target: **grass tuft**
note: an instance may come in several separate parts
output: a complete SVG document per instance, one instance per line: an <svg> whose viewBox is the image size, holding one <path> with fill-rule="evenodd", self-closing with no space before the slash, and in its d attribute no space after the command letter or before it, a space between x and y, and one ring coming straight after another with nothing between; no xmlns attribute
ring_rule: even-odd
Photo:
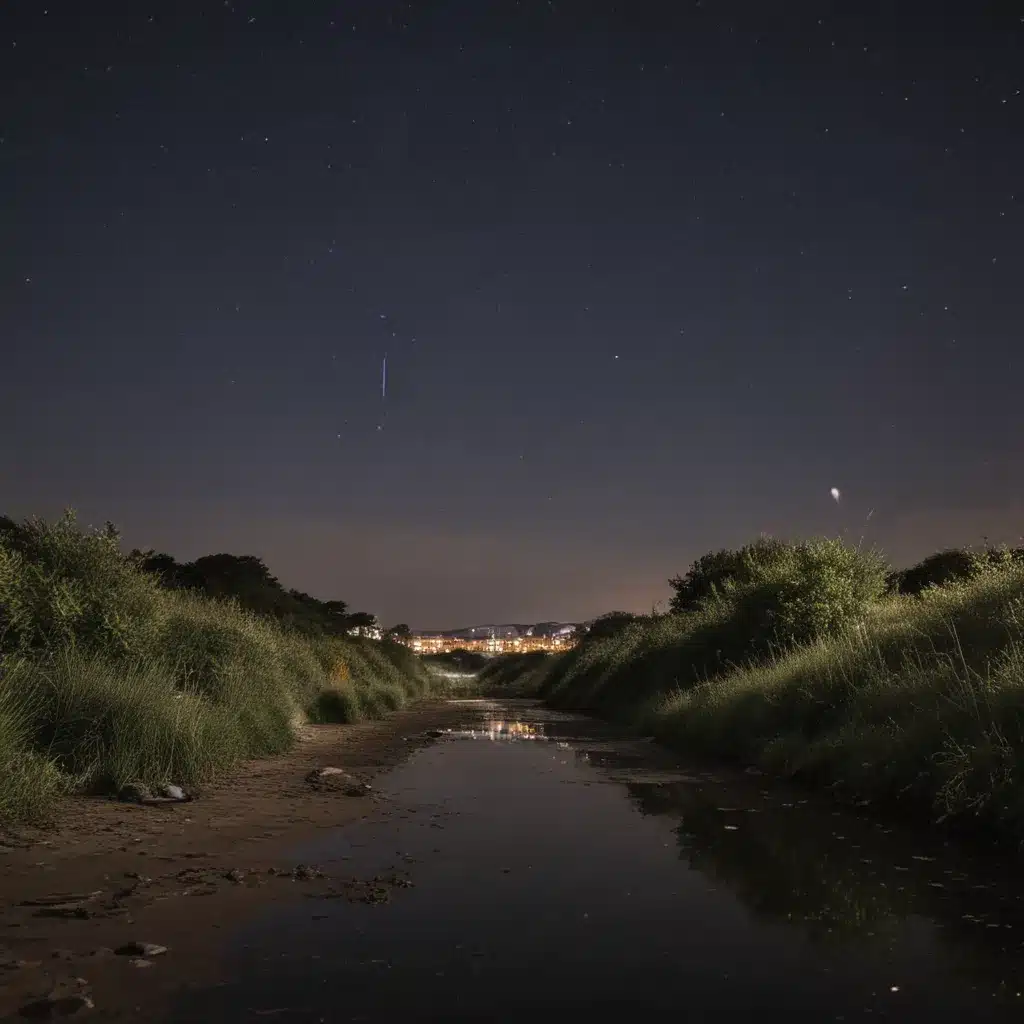
<svg viewBox="0 0 1024 1024"><path fill-rule="evenodd" d="M991 559L971 576L909 596L878 593L876 567L860 597L843 577L842 564L856 567L855 559L832 559L830 590L845 608L841 621L804 599L796 617L820 625L795 637L766 637L763 616L750 614L747 602L722 600L727 588L686 613L642 618L612 636L588 641L548 662L537 682L539 691L553 705L594 710L625 722L675 748L731 758L791 778L831 788L838 796L855 801L917 808L929 818L1024 838L1024 571L1021 559ZM803 593L825 592L818 580ZM802 590L797 578L790 593Z"/></svg>
<svg viewBox="0 0 1024 1024"><path fill-rule="evenodd" d="M417 657L398 644L328 635L309 636L227 601L188 591L163 589L130 558L122 556L114 528L84 533L69 512L54 524L33 520L0 528L0 821L39 821L52 815L61 796L74 791L113 792L126 783L198 785L243 759L280 753L295 743L297 725L304 722L353 722L386 714L430 690L431 677Z"/></svg>

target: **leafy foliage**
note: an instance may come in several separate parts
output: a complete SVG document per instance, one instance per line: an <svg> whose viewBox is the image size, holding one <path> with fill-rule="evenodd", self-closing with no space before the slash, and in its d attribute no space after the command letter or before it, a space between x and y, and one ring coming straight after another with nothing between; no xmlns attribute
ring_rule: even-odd
<svg viewBox="0 0 1024 1024"><path fill-rule="evenodd" d="M890 589L901 594L919 595L932 588L954 585L971 579L991 570L1000 568L1014 562L1024 562L1024 549L1012 549L1003 547L973 551L969 549L948 549L931 555L910 568L891 574L889 582Z"/></svg>
<svg viewBox="0 0 1024 1024"><path fill-rule="evenodd" d="M597 640L607 638L615 635L637 620L638 616L634 613L619 611L613 611L604 614L593 621L580 639L585 640Z"/></svg>
<svg viewBox="0 0 1024 1024"><path fill-rule="evenodd" d="M142 571L155 577L163 588L175 590L193 590L212 598L234 600L244 609L276 619L288 628L310 635L328 635L343 636L369 619L377 622L369 613L350 612L346 602L339 600L321 600L296 589L286 590L261 559L255 556L220 553L202 557L190 563L179 563L170 554L135 550L128 555Z"/></svg>
<svg viewBox="0 0 1024 1024"><path fill-rule="evenodd" d="M773 644L784 646L806 643L845 631L862 620L870 606L886 592L887 564L876 552L862 550L834 539L818 539L796 544L758 542L738 552L737 569L713 588L713 595L701 602L711 609L717 606L743 624L748 633L751 651L758 652Z"/></svg>
<svg viewBox="0 0 1024 1024"><path fill-rule="evenodd" d="M695 561L685 576L674 576L668 581L674 592L669 604L669 612L680 613L696 610L705 601L713 597L727 581L741 571L744 553L752 554L756 549L768 554L779 542L762 539L740 551L722 550L705 554Z"/></svg>
<svg viewBox="0 0 1024 1024"><path fill-rule="evenodd" d="M109 522L104 528L83 533L77 526L75 514L69 510L53 524L36 518L0 529L0 652L31 652L76 643L114 656L143 655L152 650L160 629L160 595L152 579L141 575L121 556L117 531Z"/></svg>
<svg viewBox="0 0 1024 1024"><path fill-rule="evenodd" d="M114 526L83 532L70 511L56 522L0 520L0 819L44 818L61 794L75 788L108 790L129 782L199 784L239 759L276 753L292 744L301 721L349 721L385 713L426 690L432 681L421 662L403 645L347 637L348 611L343 602L322 602L283 588L259 558L216 554L182 566L169 555L136 552L123 556Z"/></svg>

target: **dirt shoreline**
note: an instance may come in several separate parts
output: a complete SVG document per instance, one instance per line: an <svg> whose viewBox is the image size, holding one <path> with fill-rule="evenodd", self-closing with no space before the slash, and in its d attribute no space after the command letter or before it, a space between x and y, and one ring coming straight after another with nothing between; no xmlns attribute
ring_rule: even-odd
<svg viewBox="0 0 1024 1024"><path fill-rule="evenodd" d="M205 788L195 801L154 805L127 804L105 798L68 799L54 828L0 833L0 1019L17 1019L20 1006L53 993L86 993L95 1006L87 1017L106 1020L159 1019L158 1007L183 987L216 985L223 966L221 947L225 931L272 902L296 899L297 887L313 895L336 886L338 881L300 870L288 853L321 830L353 822L382 809L376 798L313 787L305 778L313 770L332 765L372 784L375 775L403 761L413 750L432 741L426 731L455 724L466 713L457 705L425 700L381 721L351 726L306 726L296 747L285 755L249 763ZM135 941L167 946L169 952L145 958L116 954L112 950Z"/></svg>

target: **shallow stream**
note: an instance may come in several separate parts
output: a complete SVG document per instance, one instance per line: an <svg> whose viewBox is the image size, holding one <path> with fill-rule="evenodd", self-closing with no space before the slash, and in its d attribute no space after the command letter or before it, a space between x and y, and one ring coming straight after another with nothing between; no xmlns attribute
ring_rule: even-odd
<svg viewBox="0 0 1024 1024"><path fill-rule="evenodd" d="M465 727L446 734L376 782L384 800L369 818L295 852L295 859L341 877L401 876L414 884L393 889L386 903L307 899L273 909L231 938L227 960L229 979L217 988L188 995L166 1018L175 1021L487 1021L588 1020L613 1013L636 1021L651 1013L681 1021L955 1021L1018 1020L1024 1009L1024 888L1011 858L962 849L936 835L902 831L749 775L685 764L647 741L627 739L611 727L586 717L557 713L527 701L465 701Z"/></svg>

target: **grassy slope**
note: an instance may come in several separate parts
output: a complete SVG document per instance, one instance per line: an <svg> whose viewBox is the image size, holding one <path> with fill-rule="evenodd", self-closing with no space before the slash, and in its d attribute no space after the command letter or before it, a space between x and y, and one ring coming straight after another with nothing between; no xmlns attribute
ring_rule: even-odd
<svg viewBox="0 0 1024 1024"><path fill-rule="evenodd" d="M980 820L1004 833L1024 838L1024 781L1019 767L1024 750L1024 567L1017 565L995 570L972 581L929 592L921 598L893 597L875 604L860 630L740 667L724 664L715 645L728 633L729 624L694 614L642 620L615 637L585 644L550 662L535 688L553 705L593 710L628 723L677 748L722 755L827 786L855 801L899 801L927 811L933 819Z"/></svg>
<svg viewBox="0 0 1024 1024"><path fill-rule="evenodd" d="M242 759L281 752L294 743L296 724L307 720L349 722L386 713L432 687L431 677L417 657L398 645L326 636L307 637L226 603L185 592L163 590L122 558L113 537L79 532L72 522L37 523L16 539L0 531L0 821L46 818L60 794L77 789L112 790L128 782L198 784Z"/></svg>

